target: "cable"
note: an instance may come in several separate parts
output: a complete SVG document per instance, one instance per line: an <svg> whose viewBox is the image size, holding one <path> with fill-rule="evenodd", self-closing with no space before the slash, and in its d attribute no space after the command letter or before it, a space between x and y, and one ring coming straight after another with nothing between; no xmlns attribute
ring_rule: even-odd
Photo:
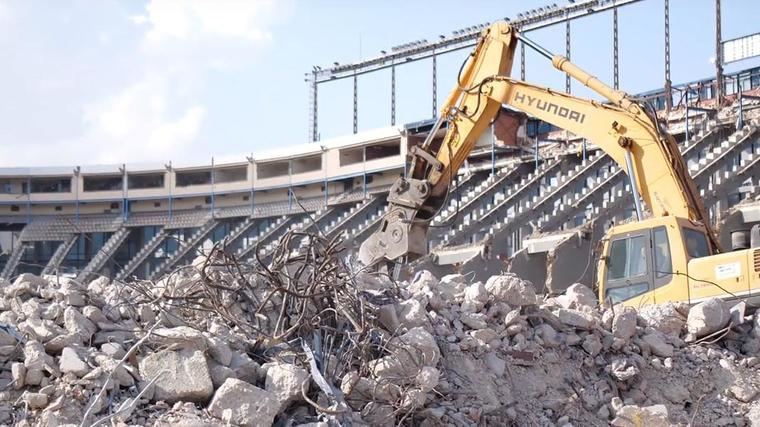
<svg viewBox="0 0 760 427"><path fill-rule="evenodd" d="M458 186L454 189L457 193L457 209L454 216L447 221L446 223L437 225L431 225L432 220L441 212L443 208L448 202L450 198L451 192L447 190L443 203L441 203L436 212L427 219L422 220L414 219L414 221L419 221L424 223L428 223L428 227L435 228L441 228L451 226L457 217L459 210L459 188ZM453 180L453 171L451 167L452 160L451 151L451 146L450 141L447 144L449 165L447 177L448 181L447 187L450 187ZM457 125L453 125L455 129Z"/></svg>
<svg viewBox="0 0 760 427"><path fill-rule="evenodd" d="M718 284L714 282L707 280L695 278L691 276L687 273L678 272L658 271L654 271L655 273L675 275L679 275L687 277L689 280L702 282L710 284L720 289L720 290L736 299L740 300L746 303L750 307L755 309L760 308L760 306L754 305L747 301L747 298L740 297L724 288Z"/></svg>
<svg viewBox="0 0 760 427"><path fill-rule="evenodd" d="M480 84L475 84L472 86L468 88L462 87L461 76L463 69L469 58L465 58L465 59L460 66L460 68L457 77L457 81L459 89L467 93L471 93L475 88L480 86ZM470 53L470 57L474 57L474 52Z"/></svg>
<svg viewBox="0 0 760 427"><path fill-rule="evenodd" d="M688 279L697 282L702 282L707 283L716 287L725 293L736 299L746 303L748 307L756 309L760 307L749 302L747 298L742 298L728 290L716 283L708 280L696 278L686 273L681 272L665 271L654 270L653 272L659 274L668 274L674 276L684 276ZM690 297L689 300L690 303Z"/></svg>

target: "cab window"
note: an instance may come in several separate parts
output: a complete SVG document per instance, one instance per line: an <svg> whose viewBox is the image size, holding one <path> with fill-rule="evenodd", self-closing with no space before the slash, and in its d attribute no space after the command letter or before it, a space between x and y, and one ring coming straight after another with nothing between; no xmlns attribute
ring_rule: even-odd
<svg viewBox="0 0 760 427"><path fill-rule="evenodd" d="M648 247L648 240L646 236L641 235L613 241L611 245L609 258L607 264L607 281L647 275L647 259L646 254Z"/></svg>
<svg viewBox="0 0 760 427"><path fill-rule="evenodd" d="M709 248L705 234L697 230L686 228L682 228L687 252L691 258L698 258L710 255Z"/></svg>
<svg viewBox="0 0 760 427"><path fill-rule="evenodd" d="M655 278L661 278L670 276L673 272L671 255L667 233L665 227L659 227L653 230L654 256L655 263L654 264Z"/></svg>
<svg viewBox="0 0 760 427"><path fill-rule="evenodd" d="M630 285L611 288L606 289L605 296L608 299L614 304L624 301L642 294L649 290L649 284L646 282L639 282L641 283L630 284Z"/></svg>

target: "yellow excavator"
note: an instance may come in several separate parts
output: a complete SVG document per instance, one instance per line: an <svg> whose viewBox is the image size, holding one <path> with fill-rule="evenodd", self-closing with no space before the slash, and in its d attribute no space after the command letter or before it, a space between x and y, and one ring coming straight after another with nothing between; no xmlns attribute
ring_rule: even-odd
<svg viewBox="0 0 760 427"><path fill-rule="evenodd" d="M748 300L760 290L760 249L748 249L722 253L699 194L673 137L662 129L652 108L637 101L624 92L609 87L562 56L554 55L520 34L506 22L497 22L485 29L471 54L462 67L455 87L441 108L439 118L423 144L409 148L411 166L407 177L398 178L388 195L389 208L376 231L360 246L359 261L368 266L406 256L410 261L428 253L427 231L429 223L445 202L452 179L475 145L476 141L505 104L586 139L598 146L626 171L630 180L637 221L611 227L602 239L596 278L600 302L638 306L645 304L682 301L693 304L711 297ZM555 68L565 73L605 98L605 103L584 99L510 78L515 50L518 40L549 59ZM445 121L447 127L443 140L434 137ZM645 219L644 203L651 213Z"/></svg>

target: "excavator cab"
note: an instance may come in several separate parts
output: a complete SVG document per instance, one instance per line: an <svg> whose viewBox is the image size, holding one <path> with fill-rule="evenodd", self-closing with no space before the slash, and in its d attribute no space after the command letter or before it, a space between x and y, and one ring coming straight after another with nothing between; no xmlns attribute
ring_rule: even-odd
<svg viewBox="0 0 760 427"><path fill-rule="evenodd" d="M690 292L689 269L693 260L713 255L706 229L701 225L685 219L672 216L666 216L617 226L610 229L603 243L598 269L599 275L597 279L600 300L613 304L623 302L627 305L637 306L645 304L682 301L690 303Z"/></svg>

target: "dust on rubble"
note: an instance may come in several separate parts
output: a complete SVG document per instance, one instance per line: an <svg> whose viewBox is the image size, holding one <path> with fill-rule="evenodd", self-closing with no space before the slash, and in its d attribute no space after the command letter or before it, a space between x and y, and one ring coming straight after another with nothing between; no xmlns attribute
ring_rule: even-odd
<svg viewBox="0 0 760 427"><path fill-rule="evenodd" d="M537 297L533 284L507 273L474 283L462 274L437 277L423 270L409 282L396 283L385 275L358 271L337 240L326 240L317 234L287 233L270 260L245 265L220 246L156 282L133 280L118 283L101 277L85 285L66 278L22 274L12 283L0 282L0 354L5 366L0 378L0 424L28 426L91 425L395 426L571 426L760 425L760 317L745 315L742 306L734 307L715 299L693 306L670 304L635 309L627 307L599 308L592 289L578 283L557 297Z"/></svg>

